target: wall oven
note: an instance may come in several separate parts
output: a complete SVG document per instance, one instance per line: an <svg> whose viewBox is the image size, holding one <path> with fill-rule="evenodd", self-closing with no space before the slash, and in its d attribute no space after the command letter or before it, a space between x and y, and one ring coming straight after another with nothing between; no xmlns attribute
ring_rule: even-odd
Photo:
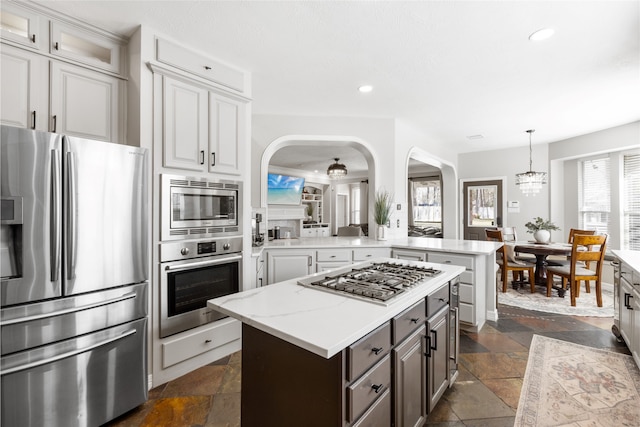
<svg viewBox="0 0 640 427"><path fill-rule="evenodd" d="M221 236L242 235L242 182L235 181L162 174L161 179L161 241L170 240L204 238Z"/></svg>
<svg viewBox="0 0 640 427"><path fill-rule="evenodd" d="M242 235L228 238L221 238L191 241L161 243L160 248L160 334L161 338L218 320L226 316L207 307L207 300L226 295L239 292L240 284L242 280Z"/></svg>

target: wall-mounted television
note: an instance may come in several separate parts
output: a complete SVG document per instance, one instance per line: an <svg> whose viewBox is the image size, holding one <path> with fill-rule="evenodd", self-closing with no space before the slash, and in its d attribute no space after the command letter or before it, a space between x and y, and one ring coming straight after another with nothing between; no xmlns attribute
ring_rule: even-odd
<svg viewBox="0 0 640 427"><path fill-rule="evenodd" d="M278 174L268 173L268 182L267 203L271 205L300 205L301 201L301 197L305 181L305 179L300 177L296 177Z"/></svg>

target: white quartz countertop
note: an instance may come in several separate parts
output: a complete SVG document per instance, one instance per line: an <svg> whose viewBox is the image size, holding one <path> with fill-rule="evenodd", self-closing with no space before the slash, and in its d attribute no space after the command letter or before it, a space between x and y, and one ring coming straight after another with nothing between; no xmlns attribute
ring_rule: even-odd
<svg viewBox="0 0 640 427"><path fill-rule="evenodd" d="M445 239L418 237L407 237L382 241L367 237L309 237L307 238L281 239L268 241L261 247L253 249L255 253L264 249L291 248L306 248L317 249L339 247L377 247L390 248L394 247L399 248L470 254L482 254L486 255L494 252L503 244L495 242L468 240Z"/></svg>
<svg viewBox="0 0 640 427"><path fill-rule="evenodd" d="M325 291L299 285L295 279L214 299L208 301L208 306L258 329L326 358L331 357L415 303L445 283L462 273L465 269L460 266L404 261L405 264L430 266L442 270L442 273L399 295L387 306ZM393 259L381 258L372 261L399 261ZM359 264L353 264L348 268L357 268ZM324 275L332 273L318 273L314 275Z"/></svg>
<svg viewBox="0 0 640 427"><path fill-rule="evenodd" d="M640 273L640 251L628 250L611 250L620 260L624 262L630 266L636 271Z"/></svg>

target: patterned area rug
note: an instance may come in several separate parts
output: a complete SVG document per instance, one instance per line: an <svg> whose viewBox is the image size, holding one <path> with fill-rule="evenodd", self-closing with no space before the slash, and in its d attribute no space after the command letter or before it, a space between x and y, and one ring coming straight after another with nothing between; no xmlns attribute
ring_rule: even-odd
<svg viewBox="0 0 640 427"><path fill-rule="evenodd" d="M640 371L631 356L593 348L541 336L534 335L531 345L514 427L579 426L623 426L640 427Z"/></svg>
<svg viewBox="0 0 640 427"><path fill-rule="evenodd" d="M510 282L506 293L501 292L502 286L500 281L498 291L498 303L533 310L566 315L601 317L613 317L614 310L613 299L613 284L602 283L602 291L603 307L598 307L596 303L595 288L595 284L591 284L591 293L586 293L583 285L580 294L576 301L576 306L572 308L569 292L567 291L564 298L559 298L556 289L552 290L552 297L548 298L546 295L546 288L542 287L536 287L536 293L532 294L528 284L521 286L518 290L514 290Z"/></svg>

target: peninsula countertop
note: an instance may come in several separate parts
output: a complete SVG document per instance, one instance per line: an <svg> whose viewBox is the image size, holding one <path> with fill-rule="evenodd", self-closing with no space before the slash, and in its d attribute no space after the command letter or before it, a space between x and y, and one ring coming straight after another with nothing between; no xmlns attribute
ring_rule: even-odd
<svg viewBox="0 0 640 427"><path fill-rule="evenodd" d="M495 251L503 245L497 242L468 240L447 239L418 237L408 237L385 240L378 240L368 237L307 237L303 238L283 239L268 240L263 246L253 249L256 254L265 249L269 250L281 248L301 248L317 249L324 248L357 247L402 248L431 251L487 255Z"/></svg>
<svg viewBox="0 0 640 427"><path fill-rule="evenodd" d="M630 266L636 271L640 273L640 251L630 250L621 250L615 249L617 250L612 250L613 254L621 260Z"/></svg>
<svg viewBox="0 0 640 427"><path fill-rule="evenodd" d="M302 286L294 279L214 299L208 301L208 306L241 321L246 324L326 358L331 357L415 303L443 284L456 277L464 271L464 267L450 265L404 261L410 265L428 265L443 271L439 274L398 296L387 306ZM398 261L386 257L371 261ZM358 266L354 264L350 268Z"/></svg>

